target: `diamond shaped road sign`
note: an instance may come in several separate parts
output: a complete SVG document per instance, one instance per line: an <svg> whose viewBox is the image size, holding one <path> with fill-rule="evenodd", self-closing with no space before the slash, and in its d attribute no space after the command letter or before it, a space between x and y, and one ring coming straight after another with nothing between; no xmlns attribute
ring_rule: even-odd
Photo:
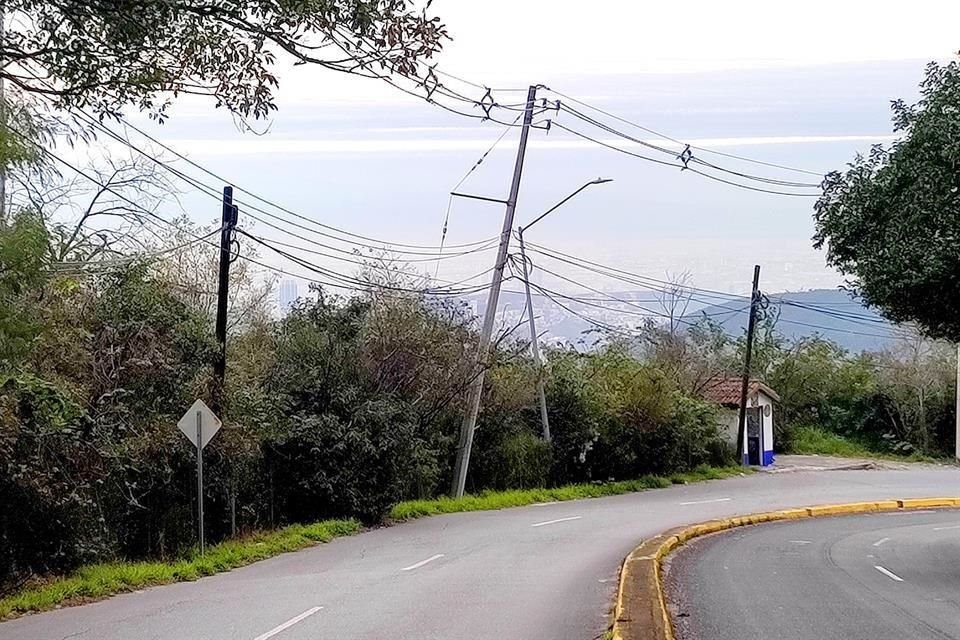
<svg viewBox="0 0 960 640"><path fill-rule="evenodd" d="M204 448L219 430L222 424L220 420L202 400L198 399L183 416L178 423L178 427L191 442L198 447L198 415L200 422L200 439L199 448Z"/></svg>

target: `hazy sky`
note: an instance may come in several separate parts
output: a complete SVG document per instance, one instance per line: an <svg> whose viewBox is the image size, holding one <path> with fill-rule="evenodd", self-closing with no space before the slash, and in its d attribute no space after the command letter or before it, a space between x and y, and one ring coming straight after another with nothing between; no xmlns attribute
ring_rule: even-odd
<svg viewBox="0 0 960 640"><path fill-rule="evenodd" d="M734 0L728 2L560 1L552 2L434 0L432 10L446 22L454 39L439 58L439 68L484 85L521 89L538 82L677 139L752 158L823 172L838 168L872 143L890 140L889 100L914 97L926 61L948 60L959 46L960 2L915 0L906 12L900 3L847 1L789 3ZM146 124L152 133L198 162L303 215L362 234L404 242L437 245L451 189L504 129L501 125L455 116L379 83L301 66L282 70L278 109L263 136L239 132L229 115L194 101L180 103L165 125ZM754 262L764 264L764 286L769 291L838 285L840 278L825 268L822 255L810 248L812 199L759 194L727 186L596 147L556 129L533 132L517 214L519 224L529 220L586 181L601 175L615 181L586 191L529 232L533 241L654 277L689 270L696 285L736 292L746 290ZM451 211L448 243L469 242L498 234L504 210L498 205L456 200ZM518 135L511 130L462 190L505 198ZM459 279L488 267L493 257L488 253L443 262L440 278ZM206 222L218 214L216 202L187 192L183 200L193 218ZM729 168L800 181L817 178L711 157ZM241 224L266 237L309 244L253 223L241 213ZM565 273L605 290L624 286L569 269ZM611 137L561 113L557 121L608 141ZM310 256L311 260L347 273L354 266ZM484 91L452 82L456 89L479 99ZM501 102L521 102L524 93L498 93ZM612 122L644 140L655 136ZM263 254L278 267L283 260Z"/></svg>

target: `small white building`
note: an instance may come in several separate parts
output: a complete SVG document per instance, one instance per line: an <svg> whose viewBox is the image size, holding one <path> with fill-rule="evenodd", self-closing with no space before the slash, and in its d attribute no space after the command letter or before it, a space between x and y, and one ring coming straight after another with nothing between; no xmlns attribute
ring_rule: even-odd
<svg viewBox="0 0 960 640"><path fill-rule="evenodd" d="M768 466L774 462L774 404L780 401L779 396L768 386L757 380L750 380L748 386L745 436L742 450L740 456L745 464L757 466ZM741 392L742 394L742 378L716 378L707 383L701 393L705 400L717 403L722 407L719 422L720 431L732 448L736 449Z"/></svg>

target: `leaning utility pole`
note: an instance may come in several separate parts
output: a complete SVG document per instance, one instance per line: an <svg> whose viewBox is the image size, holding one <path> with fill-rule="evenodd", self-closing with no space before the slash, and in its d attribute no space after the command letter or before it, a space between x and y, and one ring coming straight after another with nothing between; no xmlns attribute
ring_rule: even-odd
<svg viewBox="0 0 960 640"><path fill-rule="evenodd" d="M537 89L537 85L531 85L529 89L510 193L507 201L499 248L484 316L482 331L475 361L475 365L479 370L470 386L465 415L461 427L456 455L451 494L455 497L461 497L464 492L474 432L480 405L486 366L499 298L519 190L528 137L532 121Z"/></svg>
<svg viewBox="0 0 960 640"><path fill-rule="evenodd" d="M213 396L213 412L223 415L223 407L226 358L226 338L227 322L229 275L231 259L231 245L233 241L233 232L237 223L238 213L237 206L233 204L233 186L225 186L223 190L222 207L222 218L220 244L218 293L215 331L218 344L218 351L214 366L215 388Z"/></svg>
<svg viewBox="0 0 960 640"><path fill-rule="evenodd" d="M543 368L544 364L541 359L535 323L534 311L530 287L528 266L523 235L524 228L520 227L518 233L522 263L531 343L532 355L537 367L537 387L541 417L543 439L549 443L551 439L548 416L543 380Z"/></svg>
<svg viewBox="0 0 960 640"><path fill-rule="evenodd" d="M957 365L956 388L956 414L955 419L956 423L955 440L955 457L958 463L960 460L960 344L957 345Z"/></svg>
<svg viewBox="0 0 960 640"><path fill-rule="evenodd" d="M758 287L760 272L760 265L755 265L753 279L750 312L747 331L747 339L741 389L739 414L738 419L737 454L740 464L744 464L744 450L746 411L746 406L751 367L752 348L753 344L757 311L759 305L760 295Z"/></svg>

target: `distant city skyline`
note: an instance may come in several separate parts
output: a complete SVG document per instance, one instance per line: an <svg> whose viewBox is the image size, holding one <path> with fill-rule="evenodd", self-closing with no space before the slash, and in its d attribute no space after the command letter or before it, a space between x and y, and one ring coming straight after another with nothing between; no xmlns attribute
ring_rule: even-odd
<svg viewBox="0 0 960 640"><path fill-rule="evenodd" d="M281 317L285 317L294 306L299 297L299 283L295 280L291 278L284 278L280 280L277 290L277 300L278 312Z"/></svg>

